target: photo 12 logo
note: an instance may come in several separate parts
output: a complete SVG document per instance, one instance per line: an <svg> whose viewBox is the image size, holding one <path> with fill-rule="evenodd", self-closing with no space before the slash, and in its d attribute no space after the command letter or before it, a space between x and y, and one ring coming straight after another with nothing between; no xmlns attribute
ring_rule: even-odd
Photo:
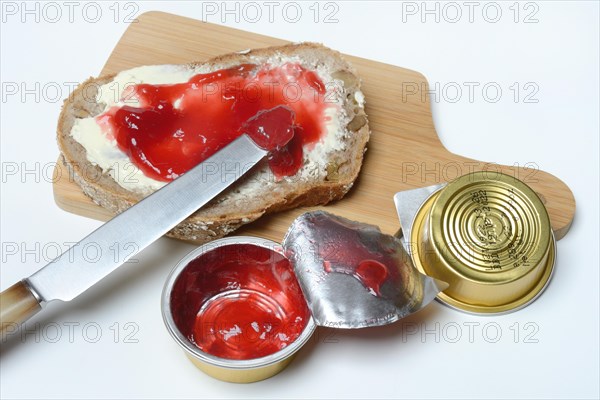
<svg viewBox="0 0 600 400"><path fill-rule="evenodd" d="M44 243L40 242L24 242L4 241L1 243L2 261L3 265L12 262L24 264L29 263L50 263L62 255L65 260L69 263L79 263L83 261L87 263L96 263L103 259L107 260L109 259L116 263L126 263L134 264L140 261L132 256L140 251L139 244L132 242L120 242L116 241L110 244L105 248L100 243L92 242L83 243L71 242L48 242Z"/></svg>
<svg viewBox="0 0 600 400"><path fill-rule="evenodd" d="M221 1L217 2L211 1L204 1L199 3L201 4L201 20L206 22L235 23L245 22L248 23L273 23L278 22L293 23L297 23L301 21L311 21L316 24L323 23L328 24L339 23L340 3L331 1L323 2L316 1L310 2L301 1L297 3L293 1L289 2L267 1L262 2L248 1L237 1L229 2Z"/></svg>
<svg viewBox="0 0 600 400"><path fill-rule="evenodd" d="M481 102L493 104L499 102L504 99L509 102L527 104L536 104L540 102L538 95L540 91L540 87L538 83L533 81L521 82L513 82L506 84L494 81L476 82L477 81L451 82L433 82L429 83L422 81L420 82L402 82L401 93L401 98L403 103L415 102L416 101L423 103L429 102L434 103L472 103Z"/></svg>
<svg viewBox="0 0 600 400"><path fill-rule="evenodd" d="M538 183L540 169L538 164L534 162L518 163L517 161L510 166L503 166L492 162L486 163L477 161L449 162L419 162L407 161L401 163L399 171L403 184L407 182L425 184L433 182L450 182L464 175L472 174L477 171L483 171L487 179L498 179L499 174L503 173L509 175L527 184Z"/></svg>
<svg viewBox="0 0 600 400"><path fill-rule="evenodd" d="M416 323L410 322L401 322L402 330L402 342L405 343L410 341L419 340L423 343L431 342L438 343L471 343L482 342L492 344L503 342L510 342L518 344L536 344L540 342L539 334L540 332L540 326L534 322L514 322L508 325L493 321L488 322L466 321L461 323L455 322L449 322L443 323L437 322L433 323L429 322Z"/></svg>
<svg viewBox="0 0 600 400"><path fill-rule="evenodd" d="M2 330L6 333L2 340L3 343L9 341L14 334L19 334L21 342L32 341L36 343L44 342L47 343L57 343L62 342L75 343L79 342L91 344L108 341L114 343L121 343L126 344L139 343L139 339L137 336L140 330L139 324L131 321L121 323L117 322L109 324L92 321L86 322L67 321L65 322L50 322L42 324L39 322L33 323L25 323L20 326L16 323L3 323Z"/></svg>
<svg viewBox="0 0 600 400"><path fill-rule="evenodd" d="M53 1L2 1L0 10L2 23L46 23L50 24L63 23L75 23L79 22L96 23L107 19L115 23L136 23L140 8L138 3L129 1L125 2L68 1L59 2Z"/></svg>
<svg viewBox="0 0 600 400"><path fill-rule="evenodd" d="M404 23L414 22L427 23L446 23L450 24L463 23L474 23L481 22L493 24L506 20L516 23L525 23L530 24L539 22L538 15L540 8L538 2L510 2L506 1L498 2L490 2L468 1L461 2L449 1L445 2L435 1L423 1L419 2L409 1L402 2L401 21Z"/></svg>

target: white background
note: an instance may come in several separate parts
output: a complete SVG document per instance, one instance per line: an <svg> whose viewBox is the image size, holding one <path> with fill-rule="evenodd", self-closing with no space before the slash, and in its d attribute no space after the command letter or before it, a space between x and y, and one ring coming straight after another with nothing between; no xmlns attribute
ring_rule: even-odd
<svg viewBox="0 0 600 400"><path fill-rule="evenodd" d="M304 14L298 23L287 22L278 6L270 23L266 13L259 22L235 21L236 14L203 15L202 2L133 2L128 6L101 2L102 17L93 24L94 11L77 2L71 23L65 3L58 3L63 15L57 23L55 11L38 4L39 14L25 14L22 2L3 2L1 34L1 144L2 178L1 194L2 290L43 266L52 254L95 229L101 223L61 211L54 203L47 165L56 161L55 127L61 104L51 87L63 87L62 99L68 95L68 82L78 82L99 72L128 23L123 22L129 11L162 10L295 41L318 41L343 52L423 72L434 89L438 83L438 98L432 105L436 128L447 148L456 153L486 161L508 164L531 162L567 182L577 199L577 214L569 235L559 242L555 276L541 299L519 312L499 317L477 317L459 313L434 303L421 312L393 326L360 331L320 332L286 370L272 379L249 385L228 384L212 379L194 368L167 333L160 316L159 299L163 283L172 266L194 246L163 238L136 257L140 261L116 272L73 302L52 304L27 326L25 337L2 344L0 388L1 398L415 398L599 398L599 228L599 122L598 2L561 2L497 3L475 2L472 16L463 1L451 4L428 2L427 9L439 9L439 21L434 14L424 14L422 2L337 2L336 23L324 23L324 4L316 24L310 2L300 4ZM476 89L471 100L464 82L500 85L503 94L496 103ZM521 92L517 102L510 87L517 82ZM450 89L459 85L464 89L460 100ZM497 6L503 12L498 22L492 24ZM13 95L6 90L14 82L20 91ZM537 92L527 102L522 97L537 88ZM22 99L23 88L34 90ZM455 23L457 8L463 16ZM121 11L115 24L115 8ZM102 333L94 344L97 328Z"/></svg>

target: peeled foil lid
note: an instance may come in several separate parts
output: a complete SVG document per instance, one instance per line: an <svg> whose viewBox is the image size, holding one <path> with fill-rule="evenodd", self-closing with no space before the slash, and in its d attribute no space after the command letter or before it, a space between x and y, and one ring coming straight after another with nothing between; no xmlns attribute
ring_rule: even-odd
<svg viewBox="0 0 600 400"><path fill-rule="evenodd" d="M404 249L399 239L382 233L378 227L353 221L322 211L303 213L291 225L283 241L283 249L291 262L314 319L317 325L339 328L360 328L387 325L421 309L434 299L438 293L448 285L422 274L412 264L411 258Z"/></svg>

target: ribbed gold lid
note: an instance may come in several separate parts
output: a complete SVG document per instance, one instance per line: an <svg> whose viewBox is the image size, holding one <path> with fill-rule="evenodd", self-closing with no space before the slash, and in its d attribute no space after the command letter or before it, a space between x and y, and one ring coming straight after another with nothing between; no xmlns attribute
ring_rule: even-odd
<svg viewBox="0 0 600 400"><path fill-rule="evenodd" d="M543 289L550 278L554 262L554 240L548 215L544 205L534 191L525 184L513 177L495 172L475 172L458 178L429 198L421 208L413 226L413 236L416 240L415 264L427 274L450 283L449 288L439 295L439 299L456 308L477 313L492 313L505 312L524 306L535 298Z"/></svg>

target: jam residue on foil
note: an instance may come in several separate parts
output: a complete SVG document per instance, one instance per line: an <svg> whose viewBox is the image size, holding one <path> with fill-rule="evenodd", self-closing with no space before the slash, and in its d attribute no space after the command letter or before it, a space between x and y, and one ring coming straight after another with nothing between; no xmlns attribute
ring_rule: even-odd
<svg viewBox="0 0 600 400"><path fill-rule="evenodd" d="M286 63L280 66L245 64L204 74L197 74L184 83L155 85L151 84L138 84L130 86L122 94L124 106L115 106L95 118L108 139L115 139L118 146L145 175L159 181L171 181L206 159L252 127L252 119L262 112L283 106L294 112L291 123L288 112L277 112L269 115L269 127L282 130L293 129L293 138L284 146L273 151L269 157L269 166L277 178L295 175L302 166L304 148L311 149L324 135L325 125L330 117L324 112L329 105L325 99L325 85L314 71L307 70L297 63ZM135 99L140 104L126 105Z"/></svg>
<svg viewBox="0 0 600 400"><path fill-rule="evenodd" d="M322 251L321 255L325 260L323 263L323 268L326 273L340 273L352 276L361 282L364 287L373 295L377 296L381 296L381 286L385 283L387 279L399 279L399 275L397 269L390 269L384 264L389 262L384 255L370 253L368 249L364 246L351 241L353 238L347 237L339 238L347 243L353 243L348 251L340 252L336 254L331 254L326 250L328 246L324 246L325 251ZM381 261L374 259L378 257Z"/></svg>
<svg viewBox="0 0 600 400"><path fill-rule="evenodd" d="M288 346L298 338L310 320L310 312L290 263L284 256L274 250L251 244L233 244L218 247L203 254L189 263L181 273L174 285L171 296L171 310L176 325L183 335L205 352L221 358L242 360L258 358L272 354Z"/></svg>
<svg viewBox="0 0 600 400"><path fill-rule="evenodd" d="M397 238L384 234L375 226L350 220L322 211L313 211L302 214L291 225L282 244L286 255L291 261L317 325L344 328L359 328L388 324L422 308L434 298L440 290L439 282L418 272L412 265L410 258Z"/></svg>
<svg viewBox="0 0 600 400"><path fill-rule="evenodd" d="M370 294L376 296L382 296L382 288L388 281L394 286L401 285L401 274L397 266L397 243L381 240L368 236L366 231L359 229L349 221L345 223L340 218L334 222L331 218L323 218L324 213L315 213L314 217L306 219L310 224L311 232L322 235L314 242L318 255L318 259L322 260L323 270L326 274L337 273L349 275L357 279Z"/></svg>

